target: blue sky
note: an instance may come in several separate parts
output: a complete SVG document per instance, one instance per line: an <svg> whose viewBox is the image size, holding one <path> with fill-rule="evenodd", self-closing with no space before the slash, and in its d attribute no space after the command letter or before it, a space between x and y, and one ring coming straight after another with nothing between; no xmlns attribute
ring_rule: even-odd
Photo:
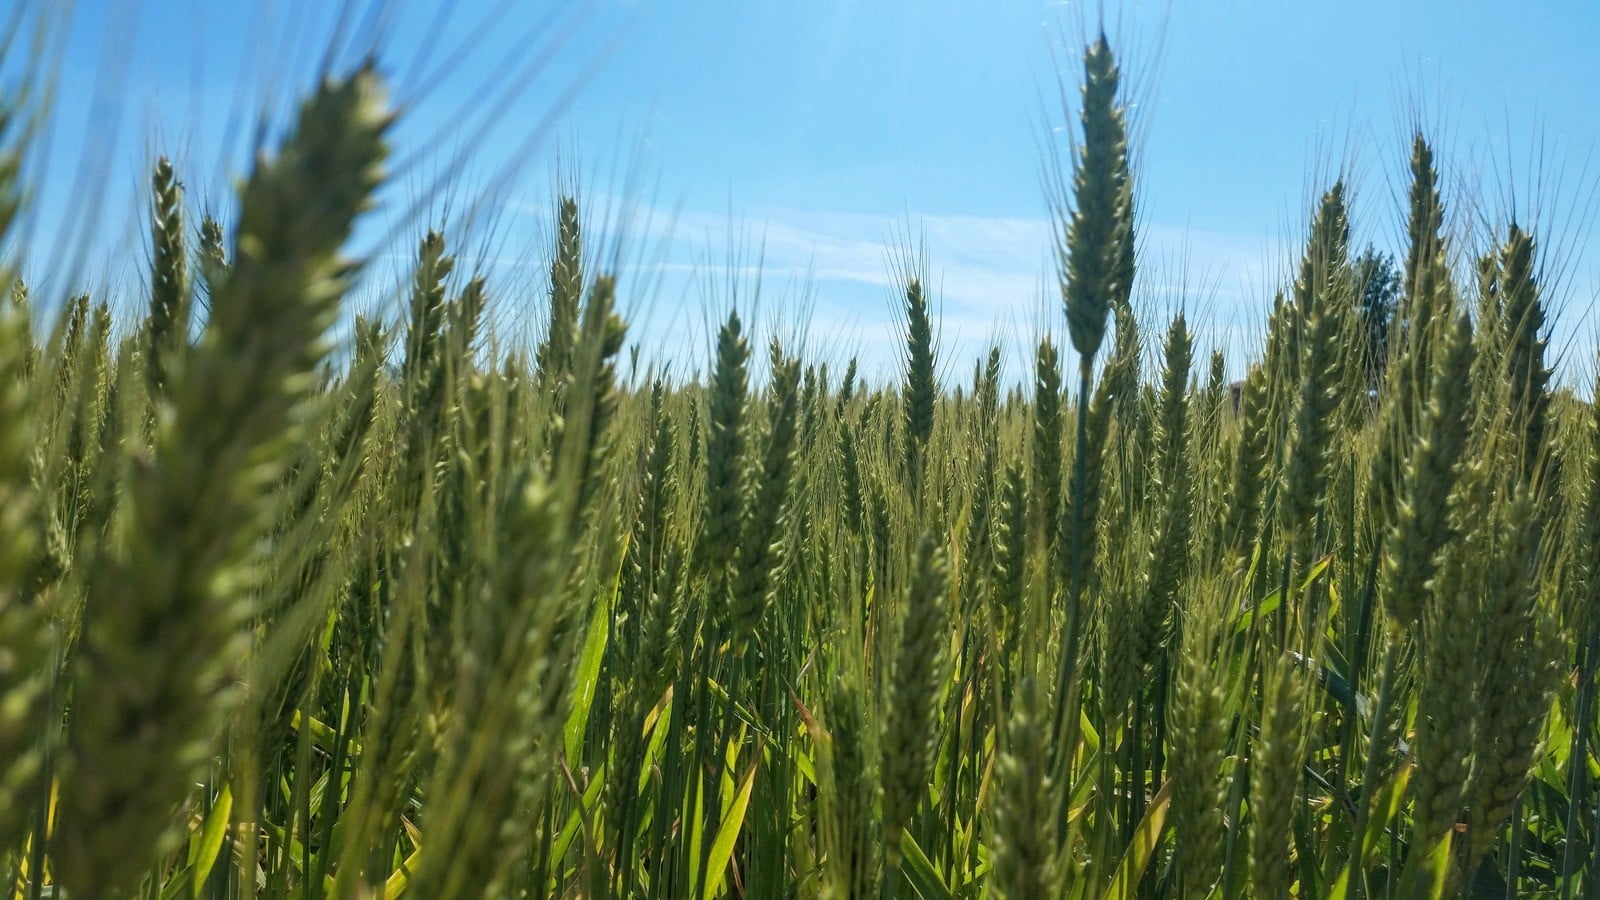
<svg viewBox="0 0 1600 900"><path fill-rule="evenodd" d="M391 301L417 235L447 215L458 244L503 288L499 325L511 335L531 322L558 158L583 187L597 229L625 236L634 337L670 356L700 355L735 290L747 304L760 267L759 328L800 338L823 359L861 354L869 370L890 376L896 364L895 260L920 247L940 306L947 372L960 379L990 339L1013 351L1061 321L1047 262L1050 229L1040 179L1042 154L1064 152L1067 120L1056 86L1075 77L1075 42L1099 20L1099 4L952 0L707 0L565 3L501 0L403 2L379 9L383 65L407 114L396 137L396 180L359 245L374 256L368 307ZM1473 241L1511 215L1537 226L1551 255L1554 345L1573 354L1572 377L1590 372L1600 255L1590 252L1600 130L1591 92L1599 79L1600 7L1584 2L1214 2L1104 4L1107 29L1123 56L1137 127L1142 231L1141 296L1152 319L1182 308L1236 363L1255 351L1264 311L1302 234L1312 198L1339 173L1355 188L1355 242L1400 252L1406 156L1411 129L1419 123L1436 139L1456 228ZM280 124L291 98L312 82L340 9L317 2L214 4L198 0L80 0L63 41L51 156L37 200L36 261L60 249L63 217L79 213L100 252L82 267L45 266L50 290L137 283L146 257L132 201L155 151L174 155L195 200L226 211L227 185L242 173L258 111ZM334 58L347 65L373 37L359 26Z"/></svg>

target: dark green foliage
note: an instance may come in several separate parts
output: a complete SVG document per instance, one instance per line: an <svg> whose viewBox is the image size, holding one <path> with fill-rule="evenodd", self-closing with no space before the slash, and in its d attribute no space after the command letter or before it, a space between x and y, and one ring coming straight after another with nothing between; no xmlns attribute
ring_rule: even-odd
<svg viewBox="0 0 1600 900"><path fill-rule="evenodd" d="M1376 390L1388 368L1391 331L1398 323L1398 310L1401 293L1400 276L1392 256L1378 251L1370 245L1351 263L1358 314L1366 341L1362 357L1365 387Z"/></svg>

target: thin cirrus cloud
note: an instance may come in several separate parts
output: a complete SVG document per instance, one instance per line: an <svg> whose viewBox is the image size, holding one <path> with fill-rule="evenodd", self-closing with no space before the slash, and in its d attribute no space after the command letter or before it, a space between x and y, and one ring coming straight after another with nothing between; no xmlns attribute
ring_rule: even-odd
<svg viewBox="0 0 1600 900"><path fill-rule="evenodd" d="M636 303L634 333L644 353L675 358L687 353L704 366L711 331L732 303L730 284L740 285L741 315L754 319L754 333L774 332L841 366L855 355L866 374L889 379L898 371L902 340L899 301L905 262L920 259L934 302L947 381L963 378L971 358L998 342L1012 361L1010 377L1022 376L1017 364L1044 329L1064 333L1055 286L1052 223L1043 217L924 214L881 215L787 208L760 209L741 213L636 206L624 224L632 242L656 247L639 263L651 271L652 296ZM1141 271L1137 303L1154 331L1182 308L1203 346L1223 348L1233 360L1255 352L1246 337L1256 331L1284 263L1270 235L1248 236L1153 224L1141 229ZM522 206L523 216L548 217L547 208ZM615 208L615 201L591 194L591 204Z"/></svg>

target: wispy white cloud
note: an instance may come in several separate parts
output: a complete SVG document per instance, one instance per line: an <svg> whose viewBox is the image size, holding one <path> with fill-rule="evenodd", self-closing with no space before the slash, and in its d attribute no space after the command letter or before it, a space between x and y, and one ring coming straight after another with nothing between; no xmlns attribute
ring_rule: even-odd
<svg viewBox="0 0 1600 900"><path fill-rule="evenodd" d="M649 335L671 349L705 344L711 328L706 316L719 316L729 300L718 292L732 275L746 284L762 282L764 314L792 330L796 311L806 316L802 336L810 349L826 358L859 355L865 371L887 377L896 372L900 352L899 265L910 254L922 258L937 312L948 377L964 378L971 357L996 340L1014 357L1035 339L1041 325L1060 334L1064 328L1054 283L1052 223L1046 218L950 214L880 215L786 208L752 210L741 214L693 209L670 210L641 206L629 224L634 240L660 247L647 264L659 293L650 310ZM1232 358L1257 352L1246 337L1261 327L1262 313L1284 266L1267 236L1225 234L1153 223L1142 228L1139 301L1160 328L1176 309L1185 309L1203 347L1223 347Z"/></svg>

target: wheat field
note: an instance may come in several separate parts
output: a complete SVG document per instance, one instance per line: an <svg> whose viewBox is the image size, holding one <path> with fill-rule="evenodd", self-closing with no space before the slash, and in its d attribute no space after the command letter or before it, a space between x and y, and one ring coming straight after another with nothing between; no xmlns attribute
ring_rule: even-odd
<svg viewBox="0 0 1600 900"><path fill-rule="evenodd" d="M971 898L1600 897L1596 668L1600 666L1600 414L1559 385L1550 356L1541 236L1507 219L1489 238L1449 234L1429 136L1413 141L1397 310L1374 341L1342 182L1330 183L1304 218L1302 261L1265 322L1260 360L1197 359L1195 328L1180 312L1158 334L1140 330L1137 192L1116 58L1103 36L1082 49L1076 149L1053 186L1060 331L1040 335L1025 384L1006 384L998 346L953 385L923 276L904 272L902 378L881 385L807 358L725 309L709 371L621 375L625 308L575 195L554 204L547 276L532 297L466 268L443 230L416 235L406 305L393 322L357 317L347 341L331 338L361 267L345 248L384 182L396 116L372 67L332 76L305 97L294 125L240 182L234 221L206 218L165 159L151 172L145 206L149 275L138 321L119 322L104 297L42 309L8 258L0 324L0 887L8 898ZM27 197L28 108L0 103L0 235ZM489 326L494 308L538 309L537 342L500 341Z"/></svg>

